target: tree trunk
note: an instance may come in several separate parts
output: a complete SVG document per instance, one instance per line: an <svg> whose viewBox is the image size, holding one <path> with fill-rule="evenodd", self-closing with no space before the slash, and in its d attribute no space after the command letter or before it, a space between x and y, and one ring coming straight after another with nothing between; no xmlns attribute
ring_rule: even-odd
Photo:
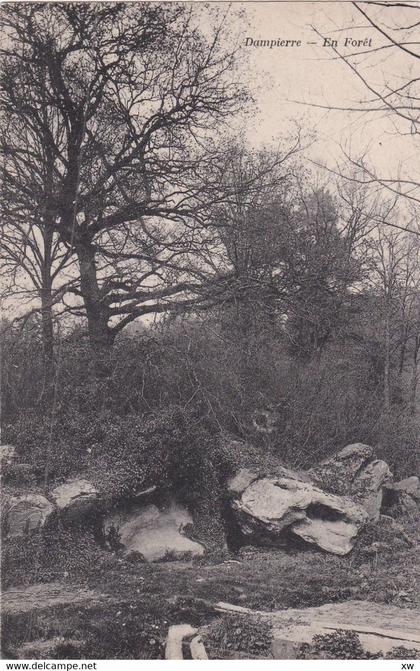
<svg viewBox="0 0 420 671"><path fill-rule="evenodd" d="M407 325L405 325L402 337L402 342L400 348L399 365L398 370L399 376L402 376L404 369L405 362L406 358L407 343L408 335L408 329Z"/></svg>
<svg viewBox="0 0 420 671"><path fill-rule="evenodd" d="M389 307L387 307L386 321L385 326L385 345L384 368L384 411L389 414L391 402L390 397L391 396L390 391L390 322Z"/></svg>
<svg viewBox="0 0 420 671"><path fill-rule="evenodd" d="M108 325L109 316L108 311L102 302L102 298L97 277L97 271L95 259L95 250L90 241L84 241L76 243L76 250L79 262L80 274L80 287L86 311L90 344L92 348L98 371L101 375L107 374L106 366L105 362L110 349L112 347L114 336Z"/></svg>
<svg viewBox="0 0 420 671"><path fill-rule="evenodd" d="M48 395L53 382L55 365L54 360L54 344L53 321L51 286L44 286L41 291L41 311L42 333L43 352L44 384L43 395Z"/></svg>
<svg viewBox="0 0 420 671"><path fill-rule="evenodd" d="M416 398L417 394L418 374L418 356L420 348L420 335L416 335L415 339L413 352L412 365L412 369L410 389L410 414L415 416L416 412Z"/></svg>
<svg viewBox="0 0 420 671"><path fill-rule="evenodd" d="M46 227L43 233L44 256L41 269L42 285L40 290L41 308L41 327L43 350L43 387L41 397L42 400L50 400L53 385L55 368L54 353L54 338L53 321L52 298L52 281L51 277L52 263L51 257L52 253L53 231L52 227Z"/></svg>

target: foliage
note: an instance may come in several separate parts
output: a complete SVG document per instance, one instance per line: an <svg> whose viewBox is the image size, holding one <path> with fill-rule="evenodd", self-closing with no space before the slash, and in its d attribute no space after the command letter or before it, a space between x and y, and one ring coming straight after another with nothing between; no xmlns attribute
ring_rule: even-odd
<svg viewBox="0 0 420 671"><path fill-rule="evenodd" d="M17 445L22 460L34 466L40 477L48 464L48 472L57 479L90 467L98 445L106 443L113 454L123 433L127 432L126 442L131 443L131 448L121 447L121 455L134 448L137 431L149 441L148 430L155 447L159 441L149 421L156 414L169 418L174 407L190 415L196 438L204 446L210 438L225 432L254 444L262 461L270 454L277 455L283 462L306 468L350 442L361 441L373 446L379 455L388 462L396 477L411 475L418 467L418 419L408 414L403 405L394 404L388 416L382 414L382 391L374 377L372 360L358 345L343 341L329 344L319 359L305 362L291 359L284 336L275 328L261 325L261 330L246 336L234 331L234 314L229 324L218 327L215 314L204 320L192 319L161 324L158 330L145 330L137 337L121 339L109 353L107 366L110 374L105 378L97 378L87 343L76 334L62 343L53 407L44 407L37 404L36 379L30 370L17 372L13 365L18 353L4 365L10 385L22 389L23 405L8 415L4 428L5 439ZM268 409L276 418L271 433L258 432L251 421L257 409ZM200 438L197 433L199 423L204 433ZM193 459L195 451L190 449L188 459Z"/></svg>
<svg viewBox="0 0 420 671"><path fill-rule="evenodd" d="M353 553L355 558L362 558L366 559L367 553L372 552L375 554L375 548L377 548L377 553L383 553L388 554L394 552L397 548L402 549L413 546L414 542L412 538L414 534L407 534L402 524L387 516L381 515L380 519L375 522L368 523L359 534Z"/></svg>
<svg viewBox="0 0 420 671"><path fill-rule="evenodd" d="M403 646L398 646L393 648L385 655L385 659L389 659L420 660L420 654L418 649L413 649L407 648Z"/></svg>
<svg viewBox="0 0 420 671"><path fill-rule="evenodd" d="M316 658L327 659L360 659L373 658L364 651L357 633L352 631L338 629L332 633L323 635L315 635L311 644L303 644L298 657L302 659L312 659Z"/></svg>
<svg viewBox="0 0 420 671"><path fill-rule="evenodd" d="M73 528L55 527L47 530L35 530L22 536L3 539L1 551L2 555L2 582L4 587L21 584L29 584L37 582L49 582L57 579L62 580L79 578L87 574L94 563L98 567L105 566L113 558L98 546L97 538L92 530L77 530Z"/></svg>
<svg viewBox="0 0 420 671"><path fill-rule="evenodd" d="M206 634L205 643L209 650L211 658L224 658L225 655L236 651L248 654L252 656L263 657L271 656L271 642L272 638L270 625L266 622L260 621L254 618L249 618L249 616L228 614L223 616L214 623L211 624Z"/></svg>
<svg viewBox="0 0 420 671"><path fill-rule="evenodd" d="M92 659L162 659L163 655L165 636L165 624L162 620L152 613L145 611L142 605L124 604L113 612L105 614L101 614L101 618L91 627L84 651L85 658Z"/></svg>
<svg viewBox="0 0 420 671"><path fill-rule="evenodd" d="M3 647L8 657L13 658L13 653L29 636L29 640L63 638L63 642L55 645L50 654L51 659L162 659L168 622L165 617L162 603L149 599L147 603L137 603L132 600L104 605L80 608L71 605L57 609L53 607L46 612L39 611L23 615L5 616L2 629Z"/></svg>
<svg viewBox="0 0 420 671"><path fill-rule="evenodd" d="M386 653L382 652L372 653L364 650L361 644L358 634L353 631L337 629L332 634L318 635L314 636L311 644L301 644L297 657L299 659L345 659L353 660L364 659L420 659L419 651L415 649L410 649L403 646L394 647Z"/></svg>

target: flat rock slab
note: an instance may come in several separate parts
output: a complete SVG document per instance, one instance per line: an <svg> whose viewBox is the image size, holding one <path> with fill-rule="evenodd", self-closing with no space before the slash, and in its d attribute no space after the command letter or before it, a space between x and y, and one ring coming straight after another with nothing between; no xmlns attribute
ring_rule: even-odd
<svg viewBox="0 0 420 671"><path fill-rule="evenodd" d="M290 644L311 643L314 636L330 634L339 629L348 630L356 632L365 651L374 653L383 652L389 652L393 647L403 646L407 648L420 650L420 610L403 609L395 606L364 601L347 601L342 603L326 604L322 606L303 609L290 609L273 613L271 620L273 628L273 642L272 647L274 657L278 659L290 658Z"/></svg>
<svg viewBox="0 0 420 671"><path fill-rule="evenodd" d="M2 593L2 613L11 615L28 613L35 610L41 610L58 606L67 605L93 605L114 600L105 594L85 588L78 587L73 585L54 582L55 583L37 584L25 586L12 587Z"/></svg>

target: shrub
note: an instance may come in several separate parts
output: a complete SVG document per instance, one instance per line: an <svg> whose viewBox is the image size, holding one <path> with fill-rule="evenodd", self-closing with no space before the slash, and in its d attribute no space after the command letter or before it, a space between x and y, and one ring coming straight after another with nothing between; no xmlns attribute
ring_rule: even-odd
<svg viewBox="0 0 420 671"><path fill-rule="evenodd" d="M373 656L365 652L360 642L359 637L355 631L342 630L338 629L330 634L314 636L311 644L302 644L297 658L304 659L347 659L351 660L373 658Z"/></svg>
<svg viewBox="0 0 420 671"><path fill-rule="evenodd" d="M153 412L146 417L131 415L109 419L104 425L105 429L103 441L94 448L89 473L91 478L99 488L111 498L131 497L136 491L154 486L176 492L177 499L191 511L194 521L194 529L185 529L209 546L223 542L222 497L226 480L234 471L237 465L234 454L229 453L228 445L217 439L202 419L177 407L172 407L158 414Z"/></svg>
<svg viewBox="0 0 420 671"><path fill-rule="evenodd" d="M395 647L387 653L382 652L372 653L364 650L360 642L358 634L354 631L342 630L339 629L330 634L320 635L314 636L311 644L302 644L298 652L297 659L349 659L353 660L366 659L420 659L419 651L415 649L409 649L402 646Z"/></svg>
<svg viewBox="0 0 420 671"><path fill-rule="evenodd" d="M223 616L214 623L211 624L206 635L206 642L213 657L215 656L223 658L225 653L237 651L254 656L271 657L271 645L272 637L270 625L266 622L245 616L229 614Z"/></svg>
<svg viewBox="0 0 420 671"><path fill-rule="evenodd" d="M46 474L49 481L54 478L59 480L84 470L88 465L92 448L104 436L104 423L101 414L91 412L86 414L76 412L73 408L51 411L43 414L35 410L20 413L13 424L6 427L7 436L10 441L17 445L20 459L31 464L38 480L43 482Z"/></svg>
<svg viewBox="0 0 420 671"><path fill-rule="evenodd" d="M416 649L407 648L402 646L395 647L385 655L385 659L391 659L418 660L420 659L420 650Z"/></svg>
<svg viewBox="0 0 420 671"><path fill-rule="evenodd" d="M47 582L58 579L86 577L93 568L97 571L103 562L107 560L109 554L100 548L92 531L84 531L66 528L55 527L54 529L43 529L30 532L23 536L10 538L3 541L1 550L2 556L2 583L5 588L11 585L26 584L37 582Z"/></svg>

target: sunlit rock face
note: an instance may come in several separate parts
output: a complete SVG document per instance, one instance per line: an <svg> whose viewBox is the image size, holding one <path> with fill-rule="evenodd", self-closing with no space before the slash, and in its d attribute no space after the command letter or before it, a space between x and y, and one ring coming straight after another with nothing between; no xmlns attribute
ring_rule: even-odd
<svg viewBox="0 0 420 671"><path fill-rule="evenodd" d="M310 483L288 477L265 477L249 478L246 486L247 478L242 478L243 490L239 486L239 479L236 475L230 486L233 497L230 504L241 531L250 541L258 544L266 542L281 545L286 533L291 533L328 552L343 555L351 551L358 533L366 523L368 516L363 507L346 497L342 497L324 492Z"/></svg>
<svg viewBox="0 0 420 671"><path fill-rule="evenodd" d="M174 558L181 557L186 553L196 556L204 554L204 547L199 543L188 538L183 532L186 526L193 523L191 515L186 509L173 501L161 507L154 505L142 505L137 503L122 507L105 519L105 533L109 534L110 528L121 547L127 554L135 552L143 556L146 561L157 561L169 555Z"/></svg>
<svg viewBox="0 0 420 671"><path fill-rule="evenodd" d="M68 479L62 484L54 488L50 493L51 497L59 511L65 512L66 516L76 518L91 510L95 507L99 500L99 493L93 484L89 481L82 478Z"/></svg>

